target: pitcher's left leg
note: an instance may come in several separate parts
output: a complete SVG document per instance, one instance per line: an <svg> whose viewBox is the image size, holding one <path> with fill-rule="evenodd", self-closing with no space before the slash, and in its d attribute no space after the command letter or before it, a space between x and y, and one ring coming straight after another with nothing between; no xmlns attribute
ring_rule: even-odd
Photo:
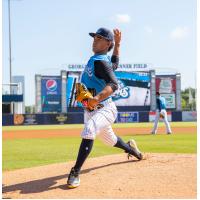
<svg viewBox="0 0 200 200"><path fill-rule="evenodd" d="M127 153L128 153L128 159L131 156L133 156L140 160L142 160L143 157L141 152L139 150L135 141L134 139L130 140L126 143L119 137L115 135L111 126L108 126L108 127L101 131L99 135L99 138L106 144L110 146L116 147L122 149Z"/></svg>

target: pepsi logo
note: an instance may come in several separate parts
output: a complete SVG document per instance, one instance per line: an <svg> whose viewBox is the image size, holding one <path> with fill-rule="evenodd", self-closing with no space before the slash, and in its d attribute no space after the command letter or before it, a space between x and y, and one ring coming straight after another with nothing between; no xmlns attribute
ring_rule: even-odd
<svg viewBox="0 0 200 200"><path fill-rule="evenodd" d="M46 84L46 88L47 90L52 92L56 91L57 87L57 82L55 80L51 79L49 80L47 80Z"/></svg>

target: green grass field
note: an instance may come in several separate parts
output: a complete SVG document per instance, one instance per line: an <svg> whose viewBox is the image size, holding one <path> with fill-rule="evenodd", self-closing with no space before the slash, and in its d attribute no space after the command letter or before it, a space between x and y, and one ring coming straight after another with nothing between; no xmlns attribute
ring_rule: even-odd
<svg viewBox="0 0 200 200"><path fill-rule="evenodd" d="M75 160L77 155L78 150L81 139L80 137L63 137L61 138L31 139L21 139L3 140L2 143L3 148L2 151L2 156L3 161L2 166L4 171L30 167L44 165L54 163L64 162L68 161ZM170 135L163 134L161 135L147 135L125 136L121 137L127 142L130 138L134 138L137 142L142 152L163 153L197 153L197 135L188 133L189 134L175 134ZM96 138L92 152L89 157L95 157L104 155L121 153L122 150L115 148L107 146L97 139ZM40 126L27 126L25 127L3 127L3 130L13 129L14 130L22 128L26 130L27 127L30 130L37 130ZM196 123L171 123L172 127L175 126L182 126L180 127L189 126L196 126ZM59 128L64 128L68 127L73 128L77 128L84 127L81 125L65 125L63 126L59 126ZM116 124L112 127L132 127L133 124ZM143 125L143 127L152 127L152 124L147 123L145 124L134 124L134 127ZM55 127L57 126L46 126L46 129Z"/></svg>
<svg viewBox="0 0 200 200"><path fill-rule="evenodd" d="M45 130L49 129L54 130L67 129L78 128L82 128L85 126L82 124L67 124L65 125L35 125L31 126L27 125L19 126L6 126L2 127L2 130L5 131L10 131L15 130L13 131L20 130ZM151 128L153 125L153 123L121 123L117 124L113 124L112 126L113 128L117 128L140 127L147 127ZM195 122L172 122L170 123L171 127L186 127L195 126L198 124ZM159 127L162 127L166 125L163 123L159 123Z"/></svg>

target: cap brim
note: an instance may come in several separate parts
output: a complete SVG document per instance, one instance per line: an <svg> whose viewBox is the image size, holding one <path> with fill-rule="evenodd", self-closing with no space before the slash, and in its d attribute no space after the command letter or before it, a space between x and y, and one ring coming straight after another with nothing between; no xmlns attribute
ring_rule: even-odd
<svg viewBox="0 0 200 200"><path fill-rule="evenodd" d="M89 33L90 36L93 37L97 35L98 35L105 39L105 40L112 41L112 40L107 39L109 38L104 37L101 35L94 33Z"/></svg>
<svg viewBox="0 0 200 200"><path fill-rule="evenodd" d="M89 33L90 36L93 37L97 34L95 33Z"/></svg>

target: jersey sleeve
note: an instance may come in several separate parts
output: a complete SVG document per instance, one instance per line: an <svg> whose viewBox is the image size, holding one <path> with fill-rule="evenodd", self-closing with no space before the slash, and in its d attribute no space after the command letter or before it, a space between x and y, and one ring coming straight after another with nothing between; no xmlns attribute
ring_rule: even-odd
<svg viewBox="0 0 200 200"><path fill-rule="evenodd" d="M103 79L106 83L106 85L108 85L112 88L113 92L118 89L117 79L114 73L113 69L108 62L100 60L96 60L94 63L94 66L95 76L99 78L99 79Z"/></svg>
<svg viewBox="0 0 200 200"><path fill-rule="evenodd" d="M113 70L116 70L118 68L119 64L119 56L114 55L113 54L111 58L112 66Z"/></svg>

